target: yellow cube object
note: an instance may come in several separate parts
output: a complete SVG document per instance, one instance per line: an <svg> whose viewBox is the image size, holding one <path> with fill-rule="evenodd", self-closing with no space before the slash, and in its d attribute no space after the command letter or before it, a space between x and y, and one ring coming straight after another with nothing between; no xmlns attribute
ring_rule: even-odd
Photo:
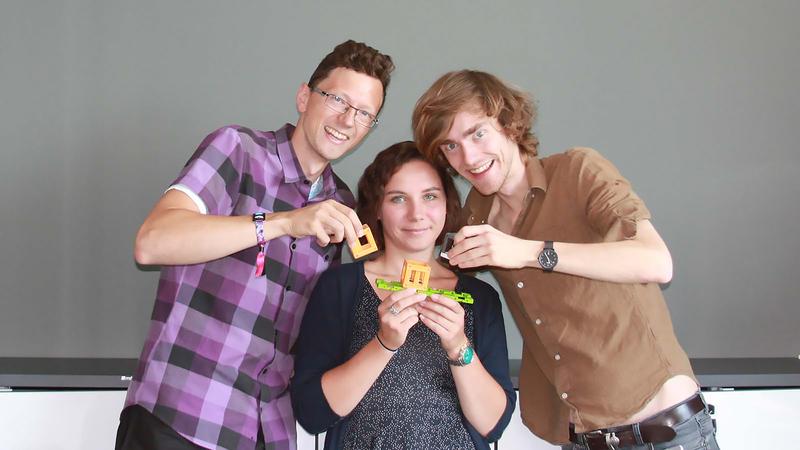
<svg viewBox="0 0 800 450"><path fill-rule="evenodd" d="M355 245L351 246L351 252L355 260L377 251L377 246L372 233L368 225L364 224L363 228L365 235L361 238L366 240L366 243L362 244L360 241L356 241Z"/></svg>
<svg viewBox="0 0 800 450"><path fill-rule="evenodd" d="M427 264L423 262L411 260L405 260L404 263L401 276L402 287L407 288L411 287L424 290L428 289L431 267Z"/></svg>

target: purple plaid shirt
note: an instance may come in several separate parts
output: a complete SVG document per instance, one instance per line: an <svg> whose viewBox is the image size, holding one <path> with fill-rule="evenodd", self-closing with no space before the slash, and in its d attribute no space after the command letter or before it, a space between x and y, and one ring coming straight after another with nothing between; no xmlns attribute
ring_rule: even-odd
<svg viewBox="0 0 800 450"><path fill-rule="evenodd" d="M296 427L287 387L293 368L292 348L311 292L321 273L341 257L341 245L318 246L312 237L297 239L284 236L267 242L265 276L254 277L257 247L202 264L163 267L149 329L137 370L129 387L125 406L140 404L182 435L198 445L214 449L254 450L260 422L268 449L294 449L296 445ZM328 166L322 174L322 193L309 201L311 183L305 177L289 140L295 127L287 125L275 132L261 132L237 126L224 127L210 134L201 144L173 184L194 193L212 215L248 215L260 211L272 212L287 211L328 199L334 199L352 207L354 203L353 194Z"/></svg>

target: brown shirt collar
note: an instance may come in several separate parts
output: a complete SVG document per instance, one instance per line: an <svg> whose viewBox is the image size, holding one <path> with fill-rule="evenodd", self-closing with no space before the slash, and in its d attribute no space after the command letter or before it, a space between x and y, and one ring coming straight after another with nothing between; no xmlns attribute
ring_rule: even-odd
<svg viewBox="0 0 800 450"><path fill-rule="evenodd" d="M538 189L544 192L547 192L548 184L547 177L540 159L536 156L528 158L525 170L528 183L531 189Z"/></svg>
<svg viewBox="0 0 800 450"><path fill-rule="evenodd" d="M468 225L487 223L489 214L496 194L485 195L481 194L476 190L472 189L465 204L467 206L466 211L468 215L464 223ZM541 161L538 157L529 157L525 167L526 178L532 195L536 189L543 192L547 192L548 185L547 176Z"/></svg>

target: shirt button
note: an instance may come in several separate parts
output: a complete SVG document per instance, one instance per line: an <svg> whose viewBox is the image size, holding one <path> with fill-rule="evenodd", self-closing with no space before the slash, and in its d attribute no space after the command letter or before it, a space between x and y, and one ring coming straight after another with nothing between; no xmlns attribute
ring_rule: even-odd
<svg viewBox="0 0 800 450"><path fill-rule="evenodd" d="M285 287L286 291L291 291L291 287L290 285Z"/></svg>
<svg viewBox="0 0 800 450"><path fill-rule="evenodd" d="M568 394L565 392L561 394L561 398L563 399L567 399L568 398Z"/></svg>
<svg viewBox="0 0 800 450"><path fill-rule="evenodd" d="M292 250L295 250L297 245L295 245L297 244L293 242L290 247L291 247Z"/></svg>
<svg viewBox="0 0 800 450"><path fill-rule="evenodd" d="M517 287L519 288L523 288L524 287L524 283L521 281L517 283Z"/></svg>
<svg viewBox="0 0 800 450"><path fill-rule="evenodd" d="M561 357L559 353L555 353L554 358L557 362L558 361L562 358Z"/></svg>
<svg viewBox="0 0 800 450"><path fill-rule="evenodd" d="M538 319L535 319L535 323L536 325L540 325L542 324L542 320L540 318L536 318Z"/></svg>

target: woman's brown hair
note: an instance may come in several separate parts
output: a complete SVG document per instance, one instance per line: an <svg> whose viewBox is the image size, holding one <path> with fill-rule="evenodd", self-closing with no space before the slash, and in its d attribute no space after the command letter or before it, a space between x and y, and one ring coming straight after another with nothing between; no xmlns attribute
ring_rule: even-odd
<svg viewBox="0 0 800 450"><path fill-rule="evenodd" d="M414 142L406 141L394 144L377 154L374 160L365 170L358 183L358 197L356 211L361 221L370 227L379 249L384 249L384 240L382 226L378 218L378 214L384 197L385 187L393 175L405 164L411 161L423 161L429 164L435 169L441 180L444 191L447 215L443 229L435 242L440 245L445 233L457 231L461 207L459 196L452 178L443 167L438 167L425 158Z"/></svg>

